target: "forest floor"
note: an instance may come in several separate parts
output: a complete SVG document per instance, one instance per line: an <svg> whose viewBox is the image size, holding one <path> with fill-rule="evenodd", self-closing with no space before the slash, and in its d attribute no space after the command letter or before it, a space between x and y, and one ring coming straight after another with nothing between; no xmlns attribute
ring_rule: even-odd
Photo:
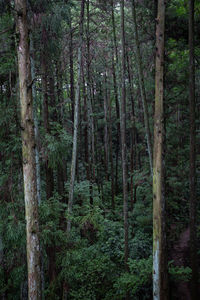
<svg viewBox="0 0 200 300"><path fill-rule="evenodd" d="M179 267L183 266L185 267L189 265L189 260L188 262L189 256L189 247L190 231L189 226L188 228L184 230L181 234L179 239L174 245L171 252L171 258L173 261L174 266L178 266ZM191 300L191 298L189 288L189 282L180 281L176 283L176 286L174 286L175 299L184 300Z"/></svg>

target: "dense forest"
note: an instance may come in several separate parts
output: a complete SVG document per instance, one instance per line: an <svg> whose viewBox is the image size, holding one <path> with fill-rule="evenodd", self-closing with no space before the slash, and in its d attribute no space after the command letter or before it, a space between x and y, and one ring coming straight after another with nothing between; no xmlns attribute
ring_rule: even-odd
<svg viewBox="0 0 200 300"><path fill-rule="evenodd" d="M196 0L42 0L0 0L0 226L0 300L41 300L45 299L78 300L141 300L200 299L200 269L200 124L200 1Z"/></svg>

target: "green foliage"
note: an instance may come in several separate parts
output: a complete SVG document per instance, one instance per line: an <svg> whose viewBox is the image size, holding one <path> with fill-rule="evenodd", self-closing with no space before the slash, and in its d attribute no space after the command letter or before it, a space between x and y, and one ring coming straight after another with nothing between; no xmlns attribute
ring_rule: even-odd
<svg viewBox="0 0 200 300"><path fill-rule="evenodd" d="M190 267L186 267L182 266L181 267L172 265L174 264L173 263L173 261L169 262L169 268L168 266L169 273L171 277L171 280L176 281L180 281L189 282L191 278L192 271Z"/></svg>
<svg viewBox="0 0 200 300"><path fill-rule="evenodd" d="M46 201L42 201L42 202L39 209L40 213L40 223L41 239L45 246L46 245L62 245L63 242L65 242L66 236L65 232L60 228L60 224L61 218L64 218L64 210L67 206L61 202L60 203L60 198L58 194L54 194L54 196Z"/></svg>
<svg viewBox="0 0 200 300"><path fill-rule="evenodd" d="M72 140L72 136L67 133L65 129L61 127L58 123L54 123L53 125L53 129L50 136L50 134L46 134L45 138L47 146L45 153L46 156L48 153L49 164L51 168L55 168L59 163L62 164L63 160L67 158L69 155L69 147L71 146Z"/></svg>
<svg viewBox="0 0 200 300"><path fill-rule="evenodd" d="M126 272L121 274L121 275L117 281L114 285L116 289L117 293L116 292L117 299L124 299L124 298L128 292L129 293L131 297L131 299L149 299L149 295L151 292L152 267L152 257L147 258L149 259L140 259L135 260L129 259L129 263L130 273Z"/></svg>

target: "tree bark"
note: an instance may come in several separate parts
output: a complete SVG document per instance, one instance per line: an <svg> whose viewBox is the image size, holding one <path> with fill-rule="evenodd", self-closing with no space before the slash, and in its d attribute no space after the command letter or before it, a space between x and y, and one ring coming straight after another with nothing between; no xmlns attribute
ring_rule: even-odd
<svg viewBox="0 0 200 300"><path fill-rule="evenodd" d="M149 118L147 102L144 81L143 69L139 43L138 30L136 17L135 0L132 0L132 13L134 28L135 33L136 51L137 65L139 78L139 82L141 97L143 106L144 118L144 122L146 134L147 146L149 158L150 170L153 178L153 171L152 152L151 135L149 123Z"/></svg>
<svg viewBox="0 0 200 300"><path fill-rule="evenodd" d="M17 28L19 35L19 43L17 48L18 56L19 81L20 89L21 120L22 151L23 165L24 187L26 222L27 253L28 275L28 287L29 299L32 300L41 299L40 268L40 256L39 233L38 209L36 173L35 152L35 140L34 129L33 110L32 87L31 69L29 49L29 39L27 17L27 8L25 0L15 0L15 7L17 14Z"/></svg>
<svg viewBox="0 0 200 300"><path fill-rule="evenodd" d="M163 151L164 129L163 99L164 95L164 46L165 15L165 0L158 0L158 11L156 33L156 63L155 86L155 104L154 127L154 141L153 174L153 299L164 300L168 299L167 272L165 252L165 220L164 216L165 210L164 185L163 160Z"/></svg>
<svg viewBox="0 0 200 300"><path fill-rule="evenodd" d="M199 299L198 294L198 271L197 250L197 232L196 225L197 227L196 220L197 216L196 211L197 211L196 190L196 139L195 116L195 75L194 52L194 0L189 0L189 96L190 118L190 172L189 176L190 190L190 255L192 272L191 285L191 294L192 300Z"/></svg>
<svg viewBox="0 0 200 300"><path fill-rule="evenodd" d="M69 53L70 63L70 93L72 112L72 122L74 122L74 68L73 51L73 37L72 24L71 9L70 11L69 21L70 35Z"/></svg>
<svg viewBox="0 0 200 300"><path fill-rule="evenodd" d="M37 187L37 191L38 205L40 205L41 201L41 182L40 169L39 150L39 130L38 126L37 107L37 99L36 90L34 82L33 83L32 89L33 103L33 107L34 113L33 111L34 119L34 128L36 145L35 150L36 169ZM31 56L30 55L31 63L31 74L33 81L35 78L35 67L34 58ZM30 51L32 56L34 52L34 49L32 35L30 37Z"/></svg>
<svg viewBox="0 0 200 300"><path fill-rule="evenodd" d="M121 76L122 84L121 105L121 115L120 119L121 137L122 160L123 185L123 205L124 227L124 260L126 269L128 270L128 263L127 265L129 253L128 248L128 203L127 182L127 168L126 147L126 96L125 75L126 68L125 63L125 39L124 18L124 0L120 1L121 24L121 34L122 56L122 68L121 72L122 78Z"/></svg>
<svg viewBox="0 0 200 300"><path fill-rule="evenodd" d="M79 106L80 92L81 78L82 60L83 32L84 14L85 0L82 0L81 5L80 26L79 49L78 47L78 73L76 89L75 102L74 119L74 123L73 144L72 156L71 171L70 188L69 193L68 210L69 218L67 224L67 232L69 233L71 229L71 221L70 216L72 212L73 198L74 193L75 173L76 169L77 151L77 146L78 130L78 126Z"/></svg>
<svg viewBox="0 0 200 300"><path fill-rule="evenodd" d="M49 105L48 100L47 80L47 69L46 56L45 49L42 55L42 62L41 66L42 70L42 80L43 100L43 119L45 131L45 134L50 134L49 116L49 112L48 105ZM46 154L45 163L46 183L46 199L50 199L53 195L54 185L53 174L53 170L50 168L49 163L48 154Z"/></svg>
<svg viewBox="0 0 200 300"><path fill-rule="evenodd" d="M104 128L104 162L106 178L107 182L109 179L109 147L108 130L108 105L107 88L107 75L105 72L104 79L104 125L105 123Z"/></svg>
<svg viewBox="0 0 200 300"><path fill-rule="evenodd" d="M135 143L135 129L136 131L135 124L135 110L134 99L133 94L134 96L134 91L132 82L131 78L130 65L129 56L127 52L127 69L129 85L130 95L129 93L130 97L131 108L132 108L130 112L131 127L130 140L130 210L133 211L134 203L134 183L133 176L134 178L135 159L135 148L136 150Z"/></svg>
<svg viewBox="0 0 200 300"><path fill-rule="evenodd" d="M111 1L112 13L112 22L113 42L113 46L112 65L113 79L113 83L115 98L116 113L117 121L117 135L116 154L116 164L115 169L116 167L115 174L115 192L117 195L118 191L118 170L119 160L119 156L120 132L120 121L119 102L120 95L119 93L119 89L117 86L118 80L116 73L116 68L118 71L118 58L117 41L115 23L114 4L113 0ZM115 63L115 59L116 61L116 66ZM117 69L116 67L117 65Z"/></svg>

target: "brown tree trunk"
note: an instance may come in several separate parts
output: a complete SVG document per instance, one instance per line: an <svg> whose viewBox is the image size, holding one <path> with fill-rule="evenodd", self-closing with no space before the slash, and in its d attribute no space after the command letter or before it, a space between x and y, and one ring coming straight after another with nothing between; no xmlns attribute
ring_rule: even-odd
<svg viewBox="0 0 200 300"><path fill-rule="evenodd" d="M35 150L35 141L34 130L33 111L32 88L31 70L30 63L28 26L27 21L27 8L25 0L15 0L15 7L17 14L17 29L19 33L18 56L19 81L20 87L21 120L22 151L23 163L24 187L26 221L27 254L28 274L28 285L29 299L32 300L41 299L40 268L40 254L39 235L38 212L37 190L36 175Z"/></svg>
<svg viewBox="0 0 200 300"><path fill-rule="evenodd" d="M158 10L156 34L156 64L155 87L155 107L154 126L154 130L153 175L153 298L156 300L164 300L168 299L168 294L167 271L165 251L165 220L164 216L165 210L164 185L163 160L163 151L164 129L164 119L163 108L164 86L163 82L164 74L164 42L165 20L165 0L158 0Z"/></svg>

